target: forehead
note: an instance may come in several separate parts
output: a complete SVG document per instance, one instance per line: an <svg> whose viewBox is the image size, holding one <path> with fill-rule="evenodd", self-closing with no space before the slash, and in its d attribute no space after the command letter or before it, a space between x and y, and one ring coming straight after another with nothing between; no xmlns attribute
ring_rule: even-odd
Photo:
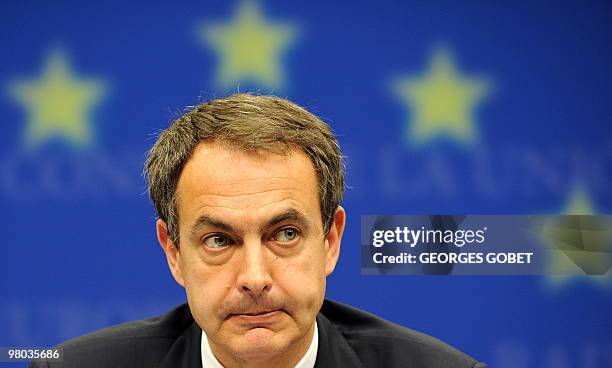
<svg viewBox="0 0 612 368"><path fill-rule="evenodd" d="M216 142L203 142L196 147L192 156L185 166L180 176L177 188L179 219L182 223L202 214L211 212L220 213L226 217L237 217L248 214L249 217L262 216L280 207L296 209L310 215L319 216L318 184L314 166L306 154L298 149L293 149L286 156L266 151L241 151Z"/></svg>

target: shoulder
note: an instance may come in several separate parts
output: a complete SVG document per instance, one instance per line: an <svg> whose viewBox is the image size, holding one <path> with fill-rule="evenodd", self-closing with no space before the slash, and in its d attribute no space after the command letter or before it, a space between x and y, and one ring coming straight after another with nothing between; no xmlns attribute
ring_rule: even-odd
<svg viewBox="0 0 612 368"><path fill-rule="evenodd" d="M362 310L325 299L321 312L340 333L365 367L374 367L378 366L393 367L399 366L406 367L458 368L463 367L485 368L486 366L447 344L435 338L388 321Z"/></svg>
<svg viewBox="0 0 612 368"><path fill-rule="evenodd" d="M194 323L188 307L184 304L172 310L164 315L143 320L129 322L110 327L84 335L57 345L63 352L63 362L58 365L64 368L81 367L85 366L92 367L144 367L157 366L164 358L177 339L185 333ZM53 367L57 365L52 364L31 365L31 367Z"/></svg>

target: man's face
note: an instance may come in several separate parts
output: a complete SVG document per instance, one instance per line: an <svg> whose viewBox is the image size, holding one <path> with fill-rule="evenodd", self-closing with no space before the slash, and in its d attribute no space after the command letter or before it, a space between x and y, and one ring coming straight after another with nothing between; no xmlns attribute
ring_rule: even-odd
<svg viewBox="0 0 612 368"><path fill-rule="evenodd" d="M177 189L179 222L180 250L176 249L167 235L165 224L158 220L158 237L166 253L170 267L177 282L185 287L189 305L196 322L206 332L214 352L220 360L255 360L278 355L303 354L311 342L315 317L323 302L327 277L333 270L337 260L344 223L344 212L340 207L335 215L335 222L328 234L324 234L320 210L317 179L313 164L301 150L294 150L288 157L262 151L254 152L237 151L217 143L200 143L182 171Z"/></svg>

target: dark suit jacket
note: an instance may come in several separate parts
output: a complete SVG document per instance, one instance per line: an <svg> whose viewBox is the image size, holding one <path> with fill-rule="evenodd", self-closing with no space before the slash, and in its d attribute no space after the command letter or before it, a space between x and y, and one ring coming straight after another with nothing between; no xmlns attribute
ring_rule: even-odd
<svg viewBox="0 0 612 368"><path fill-rule="evenodd" d="M436 339L389 322L366 312L326 299L317 317L319 342L315 368L403 367L408 368L486 368L485 364L479 363L455 349ZM123 324L101 330L66 342L58 346L63 348L63 363L34 363L29 367L96 368L154 368L201 368L201 330L194 321L187 305L181 305L163 316Z"/></svg>

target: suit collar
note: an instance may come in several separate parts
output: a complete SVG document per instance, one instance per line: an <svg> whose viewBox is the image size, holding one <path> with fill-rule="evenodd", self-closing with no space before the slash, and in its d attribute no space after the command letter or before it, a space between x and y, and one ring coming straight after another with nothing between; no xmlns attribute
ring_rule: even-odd
<svg viewBox="0 0 612 368"><path fill-rule="evenodd" d="M202 368L201 351L201 330L194 320L189 327L176 340L159 366L161 368Z"/></svg>
<svg viewBox="0 0 612 368"><path fill-rule="evenodd" d="M342 334L321 312L316 316L319 330L319 344L315 368L362 368L363 366L361 362Z"/></svg>

